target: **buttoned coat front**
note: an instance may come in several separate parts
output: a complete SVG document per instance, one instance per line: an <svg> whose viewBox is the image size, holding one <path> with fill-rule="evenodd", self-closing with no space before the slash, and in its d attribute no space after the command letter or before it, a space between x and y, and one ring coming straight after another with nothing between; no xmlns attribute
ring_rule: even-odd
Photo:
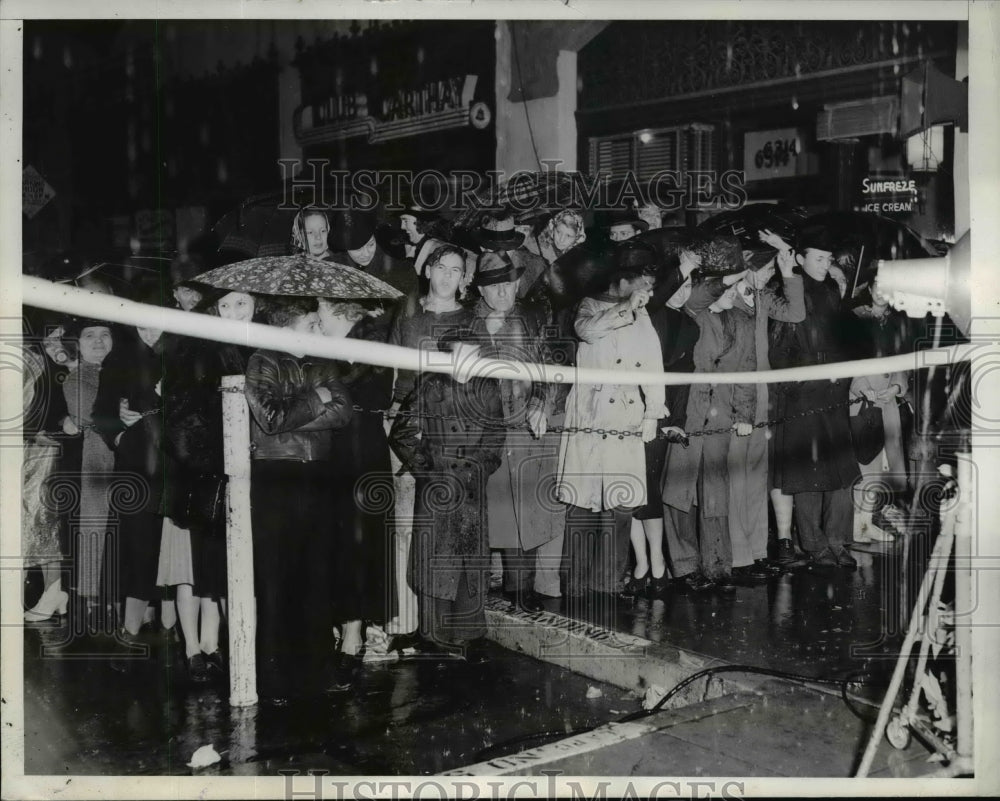
<svg viewBox="0 0 1000 801"><path fill-rule="evenodd" d="M595 511L620 507L636 507L646 504L645 453L640 433L643 419L658 420L668 415L664 402L664 387L662 383L638 386L631 384L574 384L566 401L566 427L626 431L634 435L599 433L564 433L560 446L558 498L563 502ZM662 355L658 337L646 310L630 311L621 299L602 295L583 299L575 318L574 329L581 341L577 351L577 365L582 368L605 368L635 371L662 371Z"/></svg>

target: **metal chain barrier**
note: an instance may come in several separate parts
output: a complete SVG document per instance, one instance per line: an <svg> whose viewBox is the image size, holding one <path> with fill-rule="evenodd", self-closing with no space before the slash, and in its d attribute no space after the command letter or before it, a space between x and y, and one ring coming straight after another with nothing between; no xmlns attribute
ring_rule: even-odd
<svg viewBox="0 0 1000 801"><path fill-rule="evenodd" d="M791 420L828 412L862 402L865 397L858 395L847 400L834 403L821 407L801 411L777 420L763 421L752 425L753 429L775 427ZM461 421L469 418L451 415L424 413L409 410L369 409L353 404L353 410L358 413L381 415L388 419L398 416L405 417L417 417L442 421ZM617 436L621 439L627 436L642 437L642 431L609 429L589 427L555 426L546 429L547 433L579 433ZM477 420L485 428L515 431L526 430L526 426L518 426L491 420ZM704 429L699 431L685 432L688 438L728 433L732 432L732 427L724 428ZM220 388L219 392L243 392L232 388ZM669 439L669 436L658 430L657 439Z"/></svg>

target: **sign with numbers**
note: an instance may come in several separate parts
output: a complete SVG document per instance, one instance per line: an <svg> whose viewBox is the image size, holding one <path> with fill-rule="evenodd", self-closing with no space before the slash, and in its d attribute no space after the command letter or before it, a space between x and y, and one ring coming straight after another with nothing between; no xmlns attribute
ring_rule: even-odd
<svg viewBox="0 0 1000 801"><path fill-rule="evenodd" d="M744 134L744 169L746 181L762 180L793 177L807 173L807 161L803 146L804 140L802 129L787 128L764 131L748 132Z"/></svg>

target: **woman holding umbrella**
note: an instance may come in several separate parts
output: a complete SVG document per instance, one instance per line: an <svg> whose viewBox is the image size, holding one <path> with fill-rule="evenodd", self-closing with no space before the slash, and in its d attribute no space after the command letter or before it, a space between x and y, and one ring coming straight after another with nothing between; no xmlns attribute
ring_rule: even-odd
<svg viewBox="0 0 1000 801"><path fill-rule="evenodd" d="M324 680L321 672L329 658L328 644L335 617L330 601L330 568L341 557L337 551L341 537L331 536L326 523L340 520L335 495L329 488L337 481L330 464L342 456L336 433L351 423L353 412L351 396L341 380L341 369L336 363L299 354L260 349L249 358L246 377L246 393L252 417L251 429L252 455L251 490L257 608L258 679L261 696L283 705L293 693ZM400 293L371 275L351 267L302 255L253 259L219 267L199 277L200 282L219 288L268 295L267 323L303 334L323 334L316 298L371 299L397 299ZM345 625L348 647L359 648L360 630L353 637Z"/></svg>

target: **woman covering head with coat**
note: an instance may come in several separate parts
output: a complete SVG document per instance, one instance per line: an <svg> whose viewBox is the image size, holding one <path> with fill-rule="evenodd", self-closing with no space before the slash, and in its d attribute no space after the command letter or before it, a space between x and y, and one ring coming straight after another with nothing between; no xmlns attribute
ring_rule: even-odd
<svg viewBox="0 0 1000 801"><path fill-rule="evenodd" d="M712 582L724 591L733 588L733 554L729 520L731 484L740 478L731 472L729 454L733 440L751 435L756 411L756 390L753 384L696 384L690 386L686 409L675 410L668 430L675 429L684 437L695 434L688 443L671 442L662 479L662 495L668 549L674 575L690 590L710 589ZM721 280L715 278L700 282L692 291L685 307L700 329L693 353L695 372L740 372L756 369L753 311L739 301L737 286L726 287Z"/></svg>

